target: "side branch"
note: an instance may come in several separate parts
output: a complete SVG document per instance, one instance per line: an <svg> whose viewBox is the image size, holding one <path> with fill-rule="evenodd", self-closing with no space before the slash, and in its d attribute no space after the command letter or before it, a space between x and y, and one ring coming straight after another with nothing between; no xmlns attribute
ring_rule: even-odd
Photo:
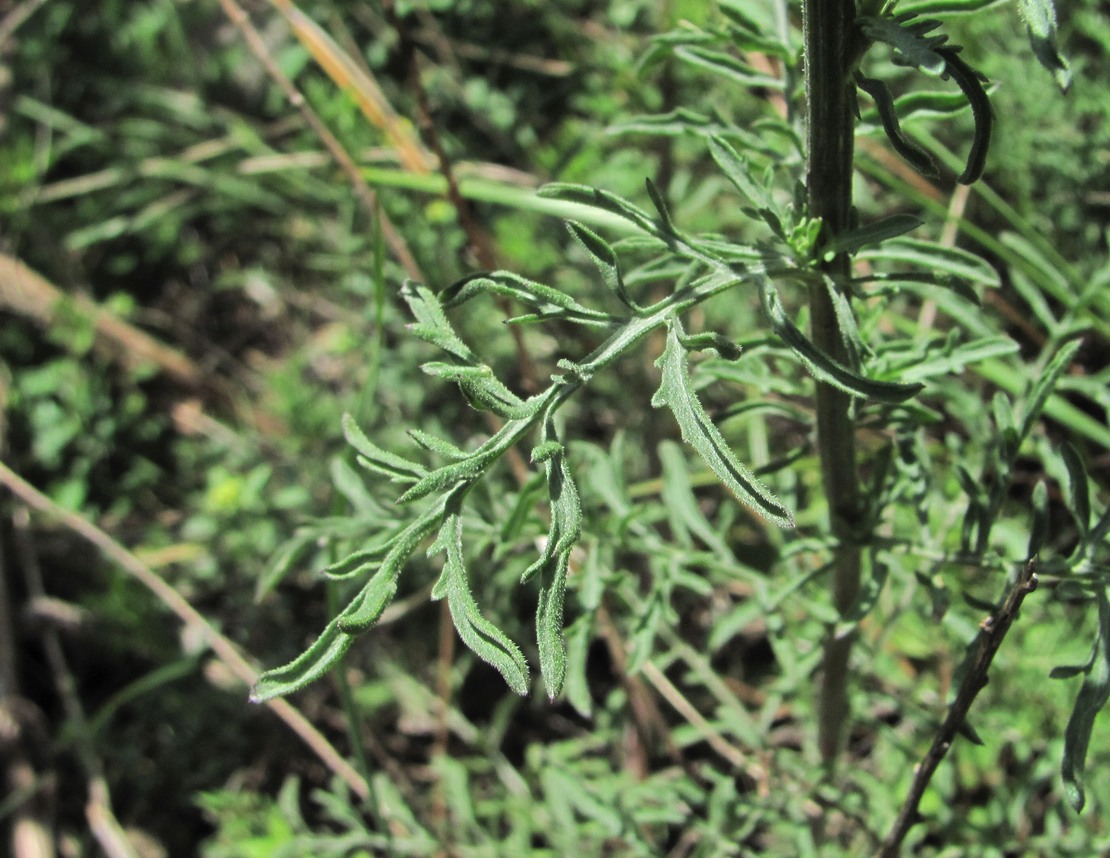
<svg viewBox="0 0 1110 858"><path fill-rule="evenodd" d="M946 717L923 760L917 767L909 793L893 826L877 853L878 858L898 858L902 842L912 826L919 821L918 806L932 777L964 723L971 706L979 693L988 684L988 672L994 657L1017 615L1024 598L1036 588L1038 580L1036 574L1036 559L1032 558L1026 564L1009 591L1003 603L994 615L988 616L981 624L977 639L973 645L975 649L964 679Z"/></svg>

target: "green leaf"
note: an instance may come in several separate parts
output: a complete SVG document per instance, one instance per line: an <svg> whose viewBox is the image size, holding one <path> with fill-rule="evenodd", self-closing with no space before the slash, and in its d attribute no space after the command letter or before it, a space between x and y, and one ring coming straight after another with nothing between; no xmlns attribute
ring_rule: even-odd
<svg viewBox="0 0 1110 858"><path fill-rule="evenodd" d="M935 160L929 152L907 136L901 129L896 105L888 87L884 81L869 78L857 72L855 76L856 84L873 99L884 132L897 153L923 175L929 178L939 177L939 170Z"/></svg>
<svg viewBox="0 0 1110 858"><path fill-rule="evenodd" d="M646 212L620 197L609 192L587 186L569 183L550 183L540 188L536 193L541 197L558 199L570 202L588 205L619 216L651 235L660 235L660 225Z"/></svg>
<svg viewBox="0 0 1110 858"><path fill-rule="evenodd" d="M1052 74L1060 90L1065 93L1069 88L1071 77L1070 65L1065 57L1059 51L1056 43L1057 27L1056 9L1052 0L1018 0L1019 14L1025 23L1033 52L1042 66Z"/></svg>
<svg viewBox="0 0 1110 858"><path fill-rule="evenodd" d="M857 24L864 35L873 41L883 42L895 49L895 61L938 76L945 71L945 58L935 50L946 41L946 36L926 36L940 25L939 21L928 19L918 19L909 14L896 17L875 17L862 15L857 18Z"/></svg>
<svg viewBox="0 0 1110 858"><path fill-rule="evenodd" d="M1070 508L1080 532L1081 537L1086 538L1090 530L1091 518L1091 510L1087 470L1079 453L1071 443L1063 442L1060 451L1068 473L1069 483Z"/></svg>
<svg viewBox="0 0 1110 858"><path fill-rule="evenodd" d="M561 318L580 323L606 327L614 321L608 314L592 310L578 303L565 293L546 285L506 271L497 271L487 274L474 275L461 279L442 292L443 305L448 307L460 305L478 295L487 292L508 297L535 309L535 314L509 321L536 321L551 318Z"/></svg>
<svg viewBox="0 0 1110 858"><path fill-rule="evenodd" d="M789 348L799 357L815 377L845 392L857 397L874 399L890 403L899 403L919 392L925 386L921 384L906 384L878 381L865 378L852 372L819 349L787 318L777 293L770 281L765 279L761 283L761 293L764 309L775 331Z"/></svg>
<svg viewBox="0 0 1110 858"><path fill-rule="evenodd" d="M746 86L760 87L765 89L782 90L784 85L782 80L758 71L734 55L699 46L688 45L675 48L673 52L676 57L690 64L738 82Z"/></svg>
<svg viewBox="0 0 1110 858"><path fill-rule="evenodd" d="M259 601L279 584L295 566L317 547L319 535L314 529L295 535L281 544L273 555L267 567L257 581L255 591L255 602Z"/></svg>
<svg viewBox="0 0 1110 858"><path fill-rule="evenodd" d="M876 245L909 232L922 225L924 221L915 215L896 214L881 219L865 226L858 227L833 238L819 253L827 259L841 253L853 254L860 249L869 245Z"/></svg>
<svg viewBox="0 0 1110 858"><path fill-rule="evenodd" d="M529 685L529 669L521 651L503 632L481 615L470 589L463 558L461 516L453 511L445 518L436 540L428 550L428 556L445 553L445 564L434 594L437 599L446 595L453 622L463 642L480 658L498 671L512 690L521 695L527 694Z"/></svg>
<svg viewBox="0 0 1110 858"><path fill-rule="evenodd" d="M444 506L463 492L457 488L454 493L445 496L437 505L430 508L419 518L408 525L398 534L389 540L389 550L384 557L378 570L367 583L357 598L350 603L337 619L339 629L349 634L359 634L366 631L377 621L396 593L398 579L403 567L422 541L432 533L442 517Z"/></svg>
<svg viewBox="0 0 1110 858"><path fill-rule="evenodd" d="M734 361L740 358L742 354L742 347L731 340L716 332L703 332L703 333L684 336L682 343L683 347L689 351L711 350L717 352L723 360Z"/></svg>
<svg viewBox="0 0 1110 858"><path fill-rule="evenodd" d="M460 460L466 458L469 454L454 444L446 440L430 434L418 428L408 429L408 433L418 445L427 450L448 459Z"/></svg>
<svg viewBox="0 0 1110 858"><path fill-rule="evenodd" d="M1038 377L1026 399L1020 434L1023 439L1029 435L1061 375L1070 364L1082 344L1078 341L1071 341L1060 348L1057 353Z"/></svg>
<svg viewBox="0 0 1110 858"><path fill-rule="evenodd" d="M551 520L546 543L540 558L527 569L522 577L525 582L538 574L540 585L536 624L541 673L550 699L554 699L561 691L566 675L566 652L563 637L563 616L567 578L571 553L581 533L582 513L579 494L564 454L559 451L545 460ZM542 446L557 440L550 413L544 423Z"/></svg>
<svg viewBox="0 0 1110 858"><path fill-rule="evenodd" d="M1085 805L1084 778L1087 752L1095 719L1110 697L1110 593L1104 585L1098 591L1098 630L1093 648L1091 660L1066 729L1062 772L1067 800L1078 813Z"/></svg>
<svg viewBox="0 0 1110 858"><path fill-rule="evenodd" d="M358 460L361 465L369 470L388 476L394 482L415 482L426 475L426 469L403 458L379 448L370 441L358 426L353 416L345 413L342 420L343 433L347 441L360 455Z"/></svg>
<svg viewBox="0 0 1110 858"><path fill-rule="evenodd" d="M250 702L259 703L295 692L324 675L337 663L353 643L353 636L340 631L337 617L326 628L316 641L302 654L286 665L266 671L259 676L250 693ZM356 599L362 598L362 593Z"/></svg>
<svg viewBox="0 0 1110 858"><path fill-rule="evenodd" d="M1049 526L1048 491L1044 481L1038 481L1032 494L1032 524L1030 530L1030 536L1027 551L1027 558L1032 559L1038 555L1048 534Z"/></svg>
<svg viewBox="0 0 1110 858"><path fill-rule="evenodd" d="M992 358L1015 354L1019 349L1018 344L1008 336L1000 335L977 339L967 343L957 344L952 337L947 339L943 348L929 351L924 355L915 358L913 362L898 372L898 377L907 382L920 381L941 375L947 375L958 372L968 365Z"/></svg>
<svg viewBox="0 0 1110 858"><path fill-rule="evenodd" d="M765 221L775 234L785 238L781 217L769 192L753 178L751 167L724 138L718 136L711 139L709 144L712 157L730 182L752 205L756 214Z"/></svg>
<svg viewBox="0 0 1110 858"><path fill-rule="evenodd" d="M430 375L457 383L472 407L481 411L489 411L505 419L528 419L535 416L542 404L538 401L525 402L496 378L491 368L485 365L462 365L439 362L430 362L422 365L421 369Z"/></svg>
<svg viewBox="0 0 1110 858"><path fill-rule="evenodd" d="M617 256L611 245L585 226L573 221L568 221L566 225L571 235L589 256L600 272L607 287L627 307L637 313L643 312L641 307L632 299L625 286Z"/></svg>
<svg viewBox="0 0 1110 858"><path fill-rule="evenodd" d="M952 277L976 285L995 288L1001 283L997 270L981 257L964 250L925 240L902 237L890 240L877 247L870 247L861 251L857 258L874 263L892 263L908 265L928 271L939 280L943 276Z"/></svg>
<svg viewBox="0 0 1110 858"><path fill-rule="evenodd" d="M668 334L664 351L656 363L662 370L661 385L651 400L654 407L668 406L677 420L684 440L697 451L706 463L739 500L770 521L782 527L792 527L794 523L792 514L749 470L738 461L719 431L709 418L695 392L689 374L686 351L681 341L685 335L677 314L668 318Z"/></svg>
<svg viewBox="0 0 1110 858"><path fill-rule="evenodd" d="M988 97L983 85L987 78L971 67L960 57L958 48L945 47L940 50L946 61L945 74L953 77L970 104L975 122L972 146L963 172L956 178L959 183L969 185L981 178L986 162L992 134L993 122L993 114Z"/></svg>
<svg viewBox="0 0 1110 858"><path fill-rule="evenodd" d="M440 301L430 289L412 281L406 281L401 290L401 295L408 305L416 321L408 326L410 330L415 336L439 347L467 363L477 363L478 359L458 336L446 318Z"/></svg>

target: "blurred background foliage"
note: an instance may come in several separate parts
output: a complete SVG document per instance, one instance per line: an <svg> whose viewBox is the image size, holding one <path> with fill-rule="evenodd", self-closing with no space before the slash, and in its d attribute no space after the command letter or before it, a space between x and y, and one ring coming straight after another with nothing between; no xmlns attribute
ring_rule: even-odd
<svg viewBox="0 0 1110 858"><path fill-rule="evenodd" d="M7 502L1 532L7 596L2 647L15 648L17 671L6 680L37 775L30 785L65 855L97 854L84 814L89 759L103 772L116 815L144 855L622 855L863 854L885 832L947 696L959 656L983 612L960 597L997 598L1003 578L987 567L905 555L891 569L880 620L864 626L860 698L847 768L827 782L809 748L810 686L828 607L813 579L820 551L758 528L675 452L670 428L650 424L651 356L576 403L574 458L590 523L567 621L575 677L562 701L518 697L461 646L428 595L433 565L419 560L404 578L397 608L344 662L352 699L329 678L294 701L349 758L369 769L377 810L362 803L188 636L155 598L63 528ZM403 170L388 139L312 60L273 4L244 3L271 56L363 169L379 208L369 212L215 0L0 0L0 251L57 287L24 294L7 267L0 272L3 461L60 505L100 524L262 664L285 663L324 625L334 604L313 572L335 558L335 521L347 521L352 541L391 515L388 490L355 477L338 426L350 411L383 448L400 448L411 425L467 443L489 430L461 398L418 370L431 351L409 335L397 288L404 276L375 214L388 216L429 286L443 287L481 265L439 176ZM874 123L862 126L858 204L866 216L925 210L933 236L962 216L958 244L985 254L1002 278L973 320L946 298L908 295L860 325L922 339L962 329L1013 337L1020 349L935 381L926 402L937 418L906 425L900 514L943 544L969 502L957 465L988 486L997 454L990 399L998 389L1017 399L1062 337L1083 329L1083 345L1058 404L1016 459L991 550L1013 559L1026 546L1033 484L1047 476L1058 556L1077 540L1065 503L1077 490L1056 450L1070 438L1086 463L1093 507L1103 509L1110 472L1106 223L1110 212L1110 23L1102 0L1079 0L1060 9L1075 82L1065 99L1035 66L1016 16L993 7L948 23L992 81L998 140L982 192L923 182L888 156ZM644 121L685 108L747 127L773 101L665 53L643 63L653 38L684 21L710 26L717 11L703 0L524 0L364 3L305 0L298 5L379 84L388 103L420 132L420 100L406 56L415 52L425 109L498 265L598 302L589 262L532 194L544 180L581 182L641 200L650 175L686 229L743 235L743 221L691 124ZM1036 595L1015 627L974 721L985 746L957 745L926 802L915 855L1090 855L1109 849L1110 743L1097 727L1088 770L1089 810L1080 818L1062 802L1058 771L1062 734L1076 686L1045 679L1052 666L1085 661L1092 618L1065 598ZM796 451L769 479L784 496L804 500L818 485L797 367L771 358L730 379L704 363L704 395L759 466ZM477 599L517 641L531 641L531 597L515 585L543 522L517 519L521 491L510 475L476 494L486 524ZM504 378L544 377L568 346L589 347L576 329L527 329L528 370L493 304L454 320ZM955 153L967 149L969 117L921 117L915 127ZM784 416L769 423L726 414L744 389L768 396ZM755 300L705 310L731 322L738 338L759 325ZM121 360L140 331L168 350L142 362ZM57 632L74 685L67 690L43 640ZM1 822L14 820L17 802L0 800ZM748 11L773 25L770 4Z"/></svg>

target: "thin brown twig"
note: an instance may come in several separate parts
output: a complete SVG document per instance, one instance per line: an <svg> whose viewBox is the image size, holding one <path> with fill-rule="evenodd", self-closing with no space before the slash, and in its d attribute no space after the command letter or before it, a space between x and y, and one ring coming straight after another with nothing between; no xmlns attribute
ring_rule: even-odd
<svg viewBox="0 0 1110 858"><path fill-rule="evenodd" d="M90 543L149 590L187 626L196 629L218 659L235 677L248 686L255 684L258 673L230 640L217 631L181 594L108 534L78 514L62 508L21 478L4 463L0 461L0 483L30 506L48 515ZM278 698L265 703L317 756L333 773L340 777L361 800L370 796L369 784L338 752L322 734L288 701Z"/></svg>
<svg viewBox="0 0 1110 858"><path fill-rule="evenodd" d="M424 277L419 266L403 238L378 204L377 196L365 179L351 156L272 57L264 39L251 22L245 10L234 0L219 0L224 12L241 33L247 45L269 75L280 87L291 104L298 110L309 127L321 141L330 154L349 179L359 200L370 215L379 219L383 237L397 261L412 279L423 281Z"/></svg>
<svg viewBox="0 0 1110 858"><path fill-rule="evenodd" d="M877 853L877 858L895 858L900 854L901 844L912 826L920 821L918 807L931 779L965 722L968 712L976 697L989 681L988 672L995 656L1017 615L1023 601L1037 586L1036 557L1028 561L1009 590L1000 608L980 624L980 630L974 645L974 654L969 662L965 676L945 719L922 761L916 768L909 792L896 820Z"/></svg>

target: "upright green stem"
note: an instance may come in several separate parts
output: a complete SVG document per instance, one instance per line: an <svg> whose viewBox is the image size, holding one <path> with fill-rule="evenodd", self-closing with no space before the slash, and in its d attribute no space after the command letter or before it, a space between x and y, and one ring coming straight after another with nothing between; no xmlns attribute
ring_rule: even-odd
<svg viewBox="0 0 1110 858"><path fill-rule="evenodd" d="M809 216L823 219L823 238L836 235L848 229L852 195L854 113L850 77L852 30L855 12L853 0L803 0L807 133L807 181ZM817 440L832 533L838 539L831 584L836 608L844 613L856 602L860 586L860 555L857 528L861 503L857 470L853 419L850 412L850 397L820 381L817 386ZM848 666L852 635L833 636L826 642L819 702L818 745L823 759L831 764L840 749L848 713ZM824 284L814 284L809 294L813 342L839 362L847 363L845 345L840 335L831 297ZM840 254L820 266L836 283L846 283L850 273L850 257Z"/></svg>

